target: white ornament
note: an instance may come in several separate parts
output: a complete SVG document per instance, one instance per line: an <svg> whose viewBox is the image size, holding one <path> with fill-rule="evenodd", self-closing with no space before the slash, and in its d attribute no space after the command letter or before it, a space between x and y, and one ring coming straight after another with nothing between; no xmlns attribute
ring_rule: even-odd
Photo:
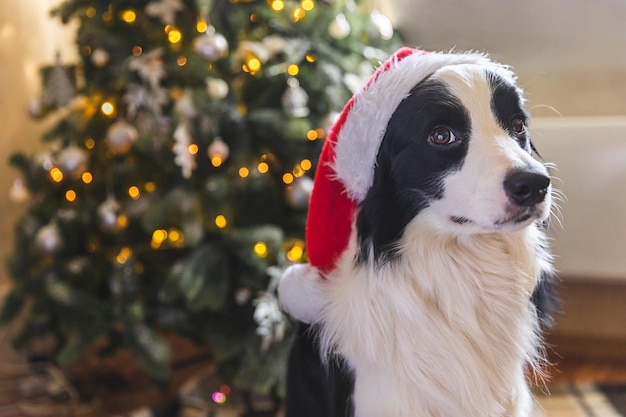
<svg viewBox="0 0 626 417"><path fill-rule="evenodd" d="M299 85L299 81L295 78L289 78L288 83L288 87L281 98L282 108L286 114L292 117L305 117L309 115L310 111L308 107L308 95L304 89Z"/></svg>
<svg viewBox="0 0 626 417"><path fill-rule="evenodd" d="M109 53L105 50L101 48L96 48L92 53L90 57L92 62L95 66L100 68L104 66L108 63L110 57Z"/></svg>
<svg viewBox="0 0 626 417"><path fill-rule="evenodd" d="M37 232L35 236L35 246L42 252L49 255L54 255L60 252L63 247L63 240L58 226L54 222L41 227Z"/></svg>
<svg viewBox="0 0 626 417"><path fill-rule="evenodd" d="M180 123L176 129L173 136L175 140L175 143L173 147L173 151L175 155L174 163L181 167L183 177L187 179L191 177L193 171L196 167L195 155L189 151L189 146L192 142L192 138L186 123Z"/></svg>
<svg viewBox="0 0 626 417"><path fill-rule="evenodd" d="M98 225L103 232L108 233L118 233L126 227L125 222L120 222L120 207L119 203L113 195L109 195L103 203L99 205L97 209Z"/></svg>
<svg viewBox="0 0 626 417"><path fill-rule="evenodd" d="M208 147L207 153L210 159L217 157L221 158L223 161L227 159L229 155L230 151L228 145L223 141L221 137L217 137Z"/></svg>
<svg viewBox="0 0 626 417"><path fill-rule="evenodd" d="M378 11L374 10L370 16L370 20L376 29L380 37L384 40L389 40L393 37L394 31L393 26L390 20L384 15Z"/></svg>
<svg viewBox="0 0 626 417"><path fill-rule="evenodd" d="M56 159L58 166L64 174L74 179L78 179L88 168L88 163L89 157L86 151L76 146L72 145L65 148L59 152Z"/></svg>
<svg viewBox="0 0 626 417"><path fill-rule="evenodd" d="M328 30L331 37L338 40L344 39L350 35L351 31L351 27L349 22L344 14L338 14L335 18L330 24Z"/></svg>
<svg viewBox="0 0 626 417"><path fill-rule="evenodd" d="M292 184L288 186L285 192L286 194L286 199L290 207L300 209L308 207L310 197L313 187L313 180L306 176L302 176L304 177L297 178Z"/></svg>
<svg viewBox="0 0 626 417"><path fill-rule="evenodd" d="M136 57L131 57L128 65L130 69L137 72L140 77L154 88L158 88L160 82L164 77L166 75L164 65L162 59L163 51L160 47L149 52Z"/></svg>
<svg viewBox="0 0 626 417"><path fill-rule="evenodd" d="M261 351L266 353L272 343L279 342L283 339L286 326L286 320L281 310L277 299L273 294L266 292L254 301L255 307L254 318L258 326L256 332L262 338L261 347Z"/></svg>
<svg viewBox="0 0 626 417"><path fill-rule="evenodd" d="M138 138L139 135L137 129L132 125L124 120L120 120L112 124L107 131L105 140L110 150L117 155L122 155L128 152L134 143Z"/></svg>
<svg viewBox="0 0 626 417"><path fill-rule="evenodd" d="M28 114L33 118L38 118L42 116L42 104L41 99L37 98L34 98L29 101L27 108Z"/></svg>
<svg viewBox="0 0 626 417"><path fill-rule="evenodd" d="M183 9L183 5L181 0L162 0L158 1L150 2L145 8L145 12L150 16L160 18L163 23L167 25L174 25L176 21L176 13Z"/></svg>
<svg viewBox="0 0 626 417"><path fill-rule="evenodd" d="M210 26L204 34L197 37L193 40L193 46L195 51L201 56L211 62L214 62L222 58L228 57L228 43L225 37L221 34L216 32L214 27Z"/></svg>
<svg viewBox="0 0 626 417"><path fill-rule="evenodd" d="M208 77L205 82L206 82L208 95L212 98L218 100L225 98L228 95L229 89L227 82L222 79L218 78Z"/></svg>
<svg viewBox="0 0 626 417"><path fill-rule="evenodd" d="M9 191L9 196L12 202L21 203L27 201L30 197L30 193L27 187L26 187L21 179L17 178L14 181Z"/></svg>

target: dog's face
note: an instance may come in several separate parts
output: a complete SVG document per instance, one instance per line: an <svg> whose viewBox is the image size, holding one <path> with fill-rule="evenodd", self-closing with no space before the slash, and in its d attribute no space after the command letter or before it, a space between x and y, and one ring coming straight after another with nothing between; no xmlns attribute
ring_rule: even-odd
<svg viewBox="0 0 626 417"><path fill-rule="evenodd" d="M456 234L503 232L517 230L548 216L551 203L551 188L549 175L543 164L533 158L528 129L528 118L522 94L509 72L498 67L489 68L479 65L468 64L443 67L413 88L410 94L398 107L390 120L377 156L374 183L360 207L357 223L362 257L372 249L375 257L392 255L405 227L415 216L424 215L441 231Z"/></svg>

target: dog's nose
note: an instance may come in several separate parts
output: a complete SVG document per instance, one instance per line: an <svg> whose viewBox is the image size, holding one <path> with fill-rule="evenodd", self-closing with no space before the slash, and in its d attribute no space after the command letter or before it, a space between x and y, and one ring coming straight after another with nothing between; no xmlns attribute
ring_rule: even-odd
<svg viewBox="0 0 626 417"><path fill-rule="evenodd" d="M521 170L517 170L508 174L503 183L506 192L511 201L520 206L531 206L542 202L545 198L550 182L550 178L544 174L531 171Z"/></svg>

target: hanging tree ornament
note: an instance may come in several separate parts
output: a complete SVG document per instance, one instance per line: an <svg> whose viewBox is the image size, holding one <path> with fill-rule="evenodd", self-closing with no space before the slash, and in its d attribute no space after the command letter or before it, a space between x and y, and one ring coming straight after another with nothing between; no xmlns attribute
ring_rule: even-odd
<svg viewBox="0 0 626 417"><path fill-rule="evenodd" d="M230 152L229 146L223 141L221 137L216 137L212 143L208 147L207 153L210 159L213 160L213 158L220 158L222 162L226 160L229 156Z"/></svg>
<svg viewBox="0 0 626 417"><path fill-rule="evenodd" d="M229 47L227 40L223 35L217 32L213 26L209 26L205 33L197 37L193 41L193 46L196 53L197 53L202 57L210 62L214 62L229 55L229 51L228 47Z"/></svg>
<svg viewBox="0 0 626 417"><path fill-rule="evenodd" d="M98 225L101 230L106 233L115 234L126 228L127 224L127 219L125 215L121 213L120 205L116 198L111 193L104 202L98 206L97 211Z"/></svg>
<svg viewBox="0 0 626 417"><path fill-rule="evenodd" d="M308 107L308 95L304 89L300 86L299 82L296 78L290 77L287 82L288 87L281 97L282 108L286 114L292 117L305 117L309 115L310 111Z"/></svg>
<svg viewBox="0 0 626 417"><path fill-rule="evenodd" d="M116 155L122 155L127 153L131 148L139 135L137 129L132 125L124 120L120 120L110 125L106 134L105 140L109 150Z"/></svg>
<svg viewBox="0 0 626 417"><path fill-rule="evenodd" d="M13 202L18 203L26 202L30 197L30 193L28 189L20 178L16 178L11 186L9 190L9 197Z"/></svg>
<svg viewBox="0 0 626 417"><path fill-rule="evenodd" d="M51 69L45 81L45 88L42 99L42 103L44 107L61 108L67 105L74 97L76 93L74 85L68 69L61 64L59 52L58 54L57 52L55 65Z"/></svg>
<svg viewBox="0 0 626 417"><path fill-rule="evenodd" d="M313 186L313 180L306 176L302 176L302 177L295 179L293 183L288 186L285 192L286 199L290 207L298 209L306 208L308 206L309 200Z"/></svg>
<svg viewBox="0 0 626 417"><path fill-rule="evenodd" d="M338 14L333 21L329 24L328 31L331 37L337 40L342 40L349 36L351 32L351 27L349 22L344 14Z"/></svg>
<svg viewBox="0 0 626 417"><path fill-rule="evenodd" d="M59 253L62 249L64 244L62 236L58 226L54 223L50 223L43 226L36 233L34 242L37 249L41 252L48 255L54 255Z"/></svg>
<svg viewBox="0 0 626 417"><path fill-rule="evenodd" d="M229 89L228 83L222 79L218 78L208 77L205 81L206 83L208 96L209 95L212 99L219 100L224 98L228 95Z"/></svg>
<svg viewBox="0 0 626 417"><path fill-rule="evenodd" d="M110 57L109 53L104 49L100 48L97 48L91 53L90 58L93 64L97 67L101 68L105 66L109 61Z"/></svg>
<svg viewBox="0 0 626 417"><path fill-rule="evenodd" d="M146 14L153 17L158 17L164 24L169 25L174 25L176 21L176 13L183 9L183 5L181 0L160 0L148 3L145 9Z"/></svg>
<svg viewBox="0 0 626 417"><path fill-rule="evenodd" d="M370 16L370 22L373 27L373 34L379 37L384 40L389 40L393 37L394 31L392 23L388 17L376 10L374 10Z"/></svg>
<svg viewBox="0 0 626 417"><path fill-rule="evenodd" d="M175 143L172 149L175 155L175 159L174 160L175 164L181 167L183 177L187 179L191 178L192 173L196 166L195 155L191 153L189 148L192 143L192 138L186 123L180 123L176 129L173 136L175 140Z"/></svg>
<svg viewBox="0 0 626 417"><path fill-rule="evenodd" d="M74 145L71 145L60 151L56 157L57 165L65 175L73 179L77 179L81 177L84 172L88 170L88 163L89 157L86 151Z"/></svg>

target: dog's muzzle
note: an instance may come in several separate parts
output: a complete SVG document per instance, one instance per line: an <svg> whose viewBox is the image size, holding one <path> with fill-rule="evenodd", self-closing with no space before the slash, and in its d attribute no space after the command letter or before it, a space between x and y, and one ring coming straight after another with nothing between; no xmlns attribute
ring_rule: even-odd
<svg viewBox="0 0 626 417"><path fill-rule="evenodd" d="M531 207L544 201L550 185L550 177L543 173L530 170L516 170L509 173L504 180L503 185L508 198L515 204L522 207Z"/></svg>

